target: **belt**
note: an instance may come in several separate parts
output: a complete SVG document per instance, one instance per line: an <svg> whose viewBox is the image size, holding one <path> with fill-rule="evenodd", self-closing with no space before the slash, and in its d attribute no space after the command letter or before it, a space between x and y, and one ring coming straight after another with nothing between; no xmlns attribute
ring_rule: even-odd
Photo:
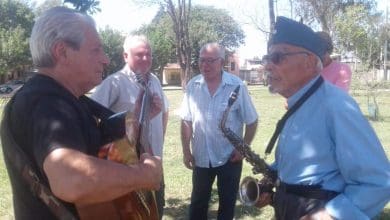
<svg viewBox="0 0 390 220"><path fill-rule="evenodd" d="M285 193L295 194L295 195L311 199L315 199L328 201L332 199L340 193L335 191L323 189L322 190L322 186L318 184L314 185L306 185L292 184L288 184L283 182L278 179L276 182L276 189L277 191L281 191Z"/></svg>

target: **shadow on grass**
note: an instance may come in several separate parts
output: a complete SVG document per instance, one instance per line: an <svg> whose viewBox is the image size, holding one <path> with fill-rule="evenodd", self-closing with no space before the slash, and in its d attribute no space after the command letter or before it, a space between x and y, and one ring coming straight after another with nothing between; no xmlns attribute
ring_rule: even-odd
<svg viewBox="0 0 390 220"><path fill-rule="evenodd" d="M183 199L175 198L171 198L167 199L165 203L164 214L164 218L171 219L175 219L181 220L188 219L188 212L190 201L190 197ZM238 201L237 200L235 210L235 219L240 219L246 217L250 217L254 218L261 214L261 210L257 208L245 206ZM209 205L208 218L211 219L216 219L218 212L218 194L216 189L213 189Z"/></svg>
<svg viewBox="0 0 390 220"><path fill-rule="evenodd" d="M164 213L164 217L168 217L171 219L176 219L180 220L187 219L188 212L188 208L190 203L190 198L183 199L171 198L165 201Z"/></svg>
<svg viewBox="0 0 390 220"><path fill-rule="evenodd" d="M184 199L180 198L171 198L166 200L166 204L164 210L164 219L171 219L184 220L188 219L188 210L190 202L190 196ZM262 216L262 217L266 216L266 219L273 219L273 213L269 213L265 212L265 213L261 212L265 209L260 209L253 207L244 206L240 201L237 201L235 209L235 219L256 219ZM208 219L212 220L217 219L218 210L218 197L217 190L213 188L209 206ZM378 220L390 220L390 208L385 207L385 208L377 218L374 219Z"/></svg>

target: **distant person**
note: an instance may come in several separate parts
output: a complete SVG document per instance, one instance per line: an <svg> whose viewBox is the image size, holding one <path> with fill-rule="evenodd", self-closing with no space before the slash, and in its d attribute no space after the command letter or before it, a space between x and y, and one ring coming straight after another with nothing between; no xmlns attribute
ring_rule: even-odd
<svg viewBox="0 0 390 220"><path fill-rule="evenodd" d="M257 114L246 88L241 79L223 70L225 51L223 47L216 43L207 43L200 49L199 62L200 74L189 81L187 86L182 105L181 140L182 138L183 156L184 164L188 169L192 169L192 181L193 185L191 197L191 203L189 207L189 220L203 220L207 219L209 202L210 202L212 186L216 177L218 190L219 202L218 215L217 219L222 220L230 220L234 218L234 211L242 168L242 156L226 138L219 127L223 113L227 106L230 94L238 86L240 86L239 94L237 100L232 107L226 125L241 137L243 133L243 125L245 124L245 132L244 139L246 143L250 144L253 139L257 126Z"/></svg>
<svg viewBox="0 0 390 220"><path fill-rule="evenodd" d="M345 64L338 61L331 59L331 55L333 51L333 44L332 40L330 36L327 32L319 31L321 32L316 32L320 37L325 45L325 51L322 57L323 63L323 69L321 75L327 80L338 87L347 92L349 91L351 81L351 77L352 73L350 68L348 64Z"/></svg>
<svg viewBox="0 0 390 220"><path fill-rule="evenodd" d="M103 70L109 61L103 50L101 41L97 32L94 20L89 16L83 13L63 7L54 7L44 12L36 21L33 27L30 39L30 49L33 63L38 72L14 95L5 108L2 121L1 136L3 153L13 192L13 207L16 220L27 219L78 219L77 205L85 206L110 201L135 190L146 189L158 189L162 173L162 167L160 158L146 153L141 155L140 162L129 166L108 160L97 158L102 146L110 146L110 151L115 152L117 148L111 145L105 145L99 125L84 95L95 86L101 82ZM32 173L18 168L25 167L28 161L31 165L31 170L37 174L31 177ZM51 194L45 191L38 191L37 178L45 188L50 189ZM20 152L24 152L27 159L22 161ZM156 109L155 114L162 109ZM21 151L15 153L16 148ZM153 105L153 109L159 106Z"/></svg>
<svg viewBox="0 0 390 220"><path fill-rule="evenodd" d="M162 158L163 154L164 135L165 135L168 118L168 101L163 91L159 80L150 70L152 63L152 51L149 43L146 37L142 35L131 35L126 37L123 47L124 51L123 56L126 64L122 69L106 78L96 89L91 98L105 106L116 112L129 111L133 111L139 94L143 89L143 82L151 94L153 99L162 103L163 111L149 121L148 140L153 152L153 154ZM160 216L162 219L164 203L164 183L162 180L160 190L156 192L156 198Z"/></svg>
<svg viewBox="0 0 390 220"><path fill-rule="evenodd" d="M329 220L333 219L352 220L372 219L379 214L390 199L390 163L378 138L370 124L364 116L355 100L349 95L332 85L321 77L322 63L320 58L325 50L318 35L306 25L284 17L278 17L275 26L275 33L270 37L268 52L263 59L268 76L269 88L271 92L279 94L288 100L288 112L278 124L275 134L278 139L275 151L275 162L270 166L277 175L274 181L276 189L274 194L266 192L261 194L258 208L270 203L274 207L276 220L310 220L314 219ZM273 144L271 141L268 149L272 149Z"/></svg>

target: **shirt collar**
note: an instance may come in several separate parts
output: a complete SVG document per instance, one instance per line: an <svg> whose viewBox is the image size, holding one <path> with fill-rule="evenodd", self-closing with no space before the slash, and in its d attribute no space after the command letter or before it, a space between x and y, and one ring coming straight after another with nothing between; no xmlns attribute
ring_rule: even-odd
<svg viewBox="0 0 390 220"><path fill-rule="evenodd" d="M233 81L232 77L229 77L228 73L224 71L222 71L222 75L221 84L222 86L227 85L235 85L234 81ZM197 80L196 78L195 82L201 84L205 84L205 81L203 76L201 73L201 75Z"/></svg>
<svg viewBox="0 0 390 220"><path fill-rule="evenodd" d="M137 82L138 82L138 81L134 72L130 69L129 65L125 64L125 65L122 69L121 71L126 75L130 77L133 80ZM150 80L150 75L148 77ZM148 74L150 74L149 72ZM150 81L149 79L148 81Z"/></svg>
<svg viewBox="0 0 390 220"><path fill-rule="evenodd" d="M299 90L293 95L287 99L288 106L293 106L299 99L315 82L320 76L319 74L318 76L317 76L311 80L303 87Z"/></svg>

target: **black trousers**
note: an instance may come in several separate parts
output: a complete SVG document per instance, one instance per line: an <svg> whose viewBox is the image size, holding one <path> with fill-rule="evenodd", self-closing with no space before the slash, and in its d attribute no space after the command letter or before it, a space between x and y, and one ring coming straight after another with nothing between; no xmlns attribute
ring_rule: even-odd
<svg viewBox="0 0 390 220"><path fill-rule="evenodd" d="M156 191L155 192L157 208L159 213L159 219L161 220L163 216L164 212L165 200L165 188L164 175L160 183L160 189Z"/></svg>
<svg viewBox="0 0 390 220"><path fill-rule="evenodd" d="M242 168L242 161L233 163L229 161L227 163L219 167L204 168L196 167L194 168L192 178L193 186L191 198L191 203L189 209L189 220L208 220L208 208L211 195L212 187L215 178L217 178L217 185L219 200L219 204L217 220L232 220L234 217L234 211Z"/></svg>
<svg viewBox="0 0 390 220"><path fill-rule="evenodd" d="M302 217L308 214L313 213L319 210L325 206L327 200L324 200L308 198L296 195L297 194L288 193L282 190L277 190L274 196L274 200L275 220L298 220Z"/></svg>

